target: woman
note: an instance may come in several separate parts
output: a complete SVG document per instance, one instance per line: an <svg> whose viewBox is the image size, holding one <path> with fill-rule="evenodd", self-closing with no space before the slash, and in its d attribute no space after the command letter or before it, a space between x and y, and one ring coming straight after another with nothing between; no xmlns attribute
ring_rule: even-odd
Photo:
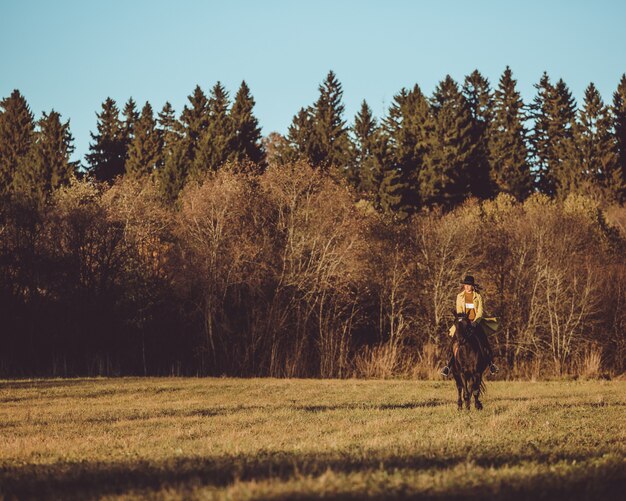
<svg viewBox="0 0 626 501"><path fill-rule="evenodd" d="M466 314L471 326L475 328L481 342L485 349L488 360L491 376L499 370L493 362L493 354L485 331L495 332L498 326L496 318L492 317L487 318L483 317L483 301L482 297L477 290L479 285L475 283L473 276L467 275L461 283L464 287L462 291L456 296L456 312ZM442 369L441 374L447 377L454 358L454 354L452 348L454 342L450 342L450 358L447 365ZM449 335L453 338L457 325L453 325L449 331Z"/></svg>

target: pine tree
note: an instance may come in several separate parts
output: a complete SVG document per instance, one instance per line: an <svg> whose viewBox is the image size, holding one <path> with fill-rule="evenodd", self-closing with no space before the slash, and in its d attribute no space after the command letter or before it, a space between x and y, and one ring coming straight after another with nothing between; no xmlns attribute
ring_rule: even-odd
<svg viewBox="0 0 626 501"><path fill-rule="evenodd" d="M314 122L312 109L310 107L304 108L303 106L293 118L288 130L287 138L288 150L281 155L285 161L293 161L297 159L305 159L314 166L315 149L314 133Z"/></svg>
<svg viewBox="0 0 626 501"><path fill-rule="evenodd" d="M407 189L407 185L401 172L388 164L381 164L382 169L376 205L384 214L391 215L396 219L401 221L405 219L413 212L414 208L407 206L404 202Z"/></svg>
<svg viewBox="0 0 626 501"><path fill-rule="evenodd" d="M530 115L533 120L533 127L529 137L530 151L533 159L535 184L539 191L550 195L554 193L554 182L549 164L551 156L550 149L550 135L552 128L552 123L553 119L552 114L551 100L554 93L554 89L550 82L548 74L544 71L538 83L534 85L537 93L529 107Z"/></svg>
<svg viewBox="0 0 626 501"><path fill-rule="evenodd" d="M4 98L0 103L0 195L9 191L20 160L27 155L34 140L34 131L35 127L34 118L25 99L18 90L14 90L8 98Z"/></svg>
<svg viewBox="0 0 626 501"><path fill-rule="evenodd" d="M119 117L119 111L113 99L107 98L102 105L102 111L98 114L97 133L91 133L91 137L94 142L90 144L90 153L86 155L89 165L89 169L96 179L109 182L119 175L123 175L125 169L126 137L124 126Z"/></svg>
<svg viewBox="0 0 626 501"><path fill-rule="evenodd" d="M188 96L189 106L185 106L181 114L180 121L183 126L187 146L186 163L187 164L186 171L188 171L195 160L196 154L199 147L200 140L204 135L209 123L209 101L199 85L197 85L192 95Z"/></svg>
<svg viewBox="0 0 626 501"><path fill-rule="evenodd" d="M140 177L149 175L155 171L159 165L161 157L161 137L156 127L156 123L151 105L147 101L142 109L141 114L134 125L134 131L133 138L128 148L126 167L126 173L134 177Z"/></svg>
<svg viewBox="0 0 626 501"><path fill-rule="evenodd" d="M626 184L626 74L623 74L616 91L613 96L613 105L612 110L614 118L613 128L616 141L616 145L618 157L618 161L621 171L621 176L622 182ZM626 201L626 193L621 193L620 202Z"/></svg>
<svg viewBox="0 0 626 501"><path fill-rule="evenodd" d="M470 189L471 163L475 155L476 146L473 140L473 123L469 107L457 84L448 74L435 90L432 100L433 115L435 119L432 145L425 156L423 166L419 174L421 198L425 204L438 204L450 206L458 203L471 194Z"/></svg>
<svg viewBox="0 0 626 501"><path fill-rule="evenodd" d="M160 140L161 150L158 167L154 174L157 178L160 190L164 197L171 202L175 201L185 182L187 170L188 141L186 137L183 124L176 119L175 111L170 103L166 102L158 116L158 132Z"/></svg>
<svg viewBox="0 0 626 501"><path fill-rule="evenodd" d="M498 191L509 193L519 199L523 199L529 195L533 185L529 163L527 159L528 155L526 141L527 132L524 126L523 103L519 93L516 89L516 81L512 77L512 73L508 65L499 81L494 100L494 117L490 129L489 147L491 171L490 176Z"/></svg>
<svg viewBox="0 0 626 501"><path fill-rule="evenodd" d="M352 164L348 170L348 180L358 191L364 191L364 179L370 177L372 173L366 173L365 169L371 169L372 165L368 161L372 156L375 143L375 137L378 130L378 125L367 102L363 100L359 111L355 117L354 124L352 128L352 132L354 136L354 150L355 154Z"/></svg>
<svg viewBox="0 0 626 501"><path fill-rule="evenodd" d="M385 169L390 172L398 169L402 178L404 210L413 211L421 204L420 195L420 178L426 156L432 149L433 145L435 124L430 105L417 84L410 92L403 88L395 96L383 126L385 133L389 139L389 155L385 162Z"/></svg>
<svg viewBox="0 0 626 501"><path fill-rule="evenodd" d="M69 159L74 150L73 139L69 126L69 121L62 123L58 112L52 110L49 114L43 113L42 117L37 123L37 129L34 136L35 139L27 155L21 158L13 180L14 189L19 192L33 196L42 203L51 191L69 183L77 168L77 162L73 162Z"/></svg>
<svg viewBox="0 0 626 501"><path fill-rule="evenodd" d="M596 185L611 199L619 199L623 194L626 186L622 179L618 156L618 147L615 135L612 133L613 121L609 108L605 105L595 85L592 83L586 88L583 107L579 110L578 119L574 127L574 136L569 145L569 153L566 162L558 180L558 193L561 197L573 190L587 190L592 185Z"/></svg>
<svg viewBox="0 0 626 501"><path fill-rule="evenodd" d="M161 144L165 152L175 143L179 140L184 132L181 123L176 118L175 111L170 102L168 100L165 104L160 112L159 112L157 121L159 134L161 138Z"/></svg>
<svg viewBox="0 0 626 501"><path fill-rule="evenodd" d="M576 104L571 92L563 80L561 78L555 85L551 85L545 71L539 83L535 86L538 92L530 108L531 113L534 123L530 138L530 146L535 168L536 186L542 192L551 196L556 194L558 179L565 163L568 149L568 145L572 137L576 113Z"/></svg>
<svg viewBox="0 0 626 501"><path fill-rule="evenodd" d="M312 109L313 117L313 124L312 147L309 152L309 159L314 166L327 169L332 165L344 170L349 164L351 153L351 146L346 125L343 118L344 108L342 101L343 90L333 71L329 71L325 80L319 87L319 97Z"/></svg>
<svg viewBox="0 0 626 501"><path fill-rule="evenodd" d="M488 131L493 117L493 95L489 82L478 70L474 70L470 75L466 77L462 91L468 105L472 119L472 134L473 142L476 146L474 155L470 162L470 191L473 195L483 199L491 196L493 192L489 175L490 170L489 159Z"/></svg>
<svg viewBox="0 0 626 501"><path fill-rule="evenodd" d="M241 85L237 93L232 107L230 113L230 121L232 125L233 132L233 136L229 160L233 160L239 162L247 160L253 162L263 168L265 163L265 152L262 144L261 131L257 119L253 114L253 110L255 102L245 81L242 81Z"/></svg>
<svg viewBox="0 0 626 501"><path fill-rule="evenodd" d="M219 81L218 81L211 90L211 94L207 105L208 115L207 127L199 139L196 154L192 168L194 175L209 171L216 171L228 158L232 147L234 134L229 112L229 102L228 93Z"/></svg>
<svg viewBox="0 0 626 501"><path fill-rule="evenodd" d="M129 145L133 140L135 132L135 126L140 116L139 112L138 112L136 103L131 96L126 103L122 113L124 124L124 130L126 142Z"/></svg>

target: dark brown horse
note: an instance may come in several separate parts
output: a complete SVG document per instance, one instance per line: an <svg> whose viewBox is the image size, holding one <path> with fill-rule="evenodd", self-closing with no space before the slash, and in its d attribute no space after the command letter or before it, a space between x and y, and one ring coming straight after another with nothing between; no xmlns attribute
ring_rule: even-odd
<svg viewBox="0 0 626 501"><path fill-rule="evenodd" d="M462 409L464 399L466 408L470 409L471 396L473 395L476 409L480 411L483 407L479 399L481 391L485 390L482 378L484 372L488 365L487 358L480 341L479 327L472 326L465 313L455 313L456 327L454 338L454 360L450 370L456 382L458 393L458 409Z"/></svg>

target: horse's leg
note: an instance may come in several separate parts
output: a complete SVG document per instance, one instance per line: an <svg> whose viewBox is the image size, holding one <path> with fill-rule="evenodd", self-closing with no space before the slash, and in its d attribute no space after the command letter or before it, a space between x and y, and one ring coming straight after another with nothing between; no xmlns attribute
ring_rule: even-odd
<svg viewBox="0 0 626 501"><path fill-rule="evenodd" d="M475 403L475 408L478 410L482 410L483 406L479 399L480 393L481 381L482 377L480 375L476 375L474 380L473 391Z"/></svg>
<svg viewBox="0 0 626 501"><path fill-rule="evenodd" d="M468 411L470 408L471 395L470 386L470 380L469 382L467 377L466 375L463 379L464 383L464 394L465 406Z"/></svg>
<svg viewBox="0 0 626 501"><path fill-rule="evenodd" d="M458 375L454 374L454 378L456 383L458 394L458 399L457 403L458 407L458 410L462 410L462 383Z"/></svg>

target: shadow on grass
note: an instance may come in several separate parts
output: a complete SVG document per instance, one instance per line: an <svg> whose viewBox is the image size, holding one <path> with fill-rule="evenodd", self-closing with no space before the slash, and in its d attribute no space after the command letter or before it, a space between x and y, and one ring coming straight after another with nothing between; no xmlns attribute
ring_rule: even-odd
<svg viewBox="0 0 626 501"><path fill-rule="evenodd" d="M436 399L431 400L397 403L372 404L353 402L353 403L326 405L296 405L292 407L298 410L303 410L309 412L322 412L340 410L356 410L360 409L367 410L393 410L412 409L436 407L446 405L451 405L452 401L447 401Z"/></svg>
<svg viewBox="0 0 626 501"><path fill-rule="evenodd" d="M465 456L436 457L419 455L406 455L392 456L380 451L347 454L343 451L332 453L293 453L287 452L261 453L255 456L190 457L174 458L160 462L153 461L119 462L62 462L46 465L25 465L0 468L0 497L24 499L41 499L48 498L79 499L110 494L123 494L132 489L152 490L166 487L184 489L186 485L224 487L236 481L285 480L302 475L319 476L328 470L345 473L384 470L391 472L397 469L418 470L452 468L467 461ZM544 473L509 488L504 483L498 487L507 500L527 497L553 499L565 496L569 499L590 499L599 495L621 494L626 486L626 472L620 460L588 465L581 470L583 474L567 481L550 472L548 465L560 461L581 463L602 457L596 456L537 452L528 454L500 455L472 457L472 464L488 468L520 465L527 462L545 465ZM451 492L452 497L477 498L485 495L474 485L466 492ZM403 492L385 494L384 498L404 498ZM348 492L335 498L361 497ZM298 493L291 493L288 498L299 498Z"/></svg>
<svg viewBox="0 0 626 501"><path fill-rule="evenodd" d="M63 387L74 386L82 384L98 382L100 380L91 379L78 378L74 379L38 379L30 380L8 381L0 382L0 390L38 388Z"/></svg>

